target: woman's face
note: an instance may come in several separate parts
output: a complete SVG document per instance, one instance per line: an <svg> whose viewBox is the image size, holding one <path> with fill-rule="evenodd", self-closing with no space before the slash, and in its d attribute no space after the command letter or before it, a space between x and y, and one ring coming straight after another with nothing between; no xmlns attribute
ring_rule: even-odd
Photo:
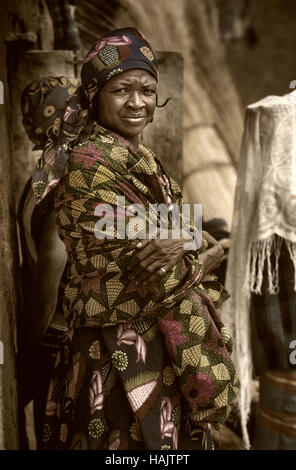
<svg viewBox="0 0 296 470"><path fill-rule="evenodd" d="M97 120L104 127L115 132L131 142L136 146L139 142L139 136L148 123L152 120L156 104L156 99L157 81L150 73L144 70L134 69L119 74L108 81L107 81L99 93L98 99Z"/></svg>

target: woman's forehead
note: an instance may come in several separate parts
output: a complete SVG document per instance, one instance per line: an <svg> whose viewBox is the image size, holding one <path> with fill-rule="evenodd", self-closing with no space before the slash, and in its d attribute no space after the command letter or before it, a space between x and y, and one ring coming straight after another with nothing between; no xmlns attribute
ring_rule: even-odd
<svg viewBox="0 0 296 470"><path fill-rule="evenodd" d="M110 86L119 83L131 83L135 81L140 81L144 83L155 84L157 83L156 79L148 71L140 69L133 69L121 73L118 75L111 78L106 84L110 84Z"/></svg>

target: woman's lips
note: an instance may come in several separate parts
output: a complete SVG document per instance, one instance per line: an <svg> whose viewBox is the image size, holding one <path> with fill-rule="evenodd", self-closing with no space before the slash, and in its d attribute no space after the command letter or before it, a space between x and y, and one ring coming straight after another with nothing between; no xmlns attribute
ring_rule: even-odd
<svg viewBox="0 0 296 470"><path fill-rule="evenodd" d="M122 117L123 120L129 123L134 124L139 124L143 122L146 118L145 116L125 116L127 117Z"/></svg>

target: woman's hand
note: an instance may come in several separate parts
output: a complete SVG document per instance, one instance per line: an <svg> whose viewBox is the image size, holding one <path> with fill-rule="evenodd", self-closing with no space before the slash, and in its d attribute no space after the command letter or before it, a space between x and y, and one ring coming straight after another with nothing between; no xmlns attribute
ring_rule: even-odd
<svg viewBox="0 0 296 470"><path fill-rule="evenodd" d="M172 232L168 231L169 239L157 239L153 240L149 239L141 241L136 245L139 252L134 255L127 268L130 272L129 278L134 279L137 284L141 283L145 284L149 282L159 281L165 275L164 268L167 273L174 267L187 251L184 244L189 240L184 238L176 239L172 239ZM207 232L203 231L202 236L207 243L208 249L200 255L204 266L204 275L208 274L220 265L223 259L224 251L221 245Z"/></svg>
<svg viewBox="0 0 296 470"><path fill-rule="evenodd" d="M164 276L165 272L161 268L165 269L166 272L170 271L178 262L183 256L186 251L184 245L188 240L184 238L176 239L172 239L172 231L168 231L168 239L147 239L139 242L136 246L140 251L134 255L127 268L130 272L129 278L134 278L136 283L143 283L144 285L148 282L159 281Z"/></svg>
<svg viewBox="0 0 296 470"><path fill-rule="evenodd" d="M208 274L218 267L219 267L223 259L224 251L222 245L214 238L207 232L203 231L203 239L206 240L208 247L206 251L200 254L203 263L204 273L204 277Z"/></svg>

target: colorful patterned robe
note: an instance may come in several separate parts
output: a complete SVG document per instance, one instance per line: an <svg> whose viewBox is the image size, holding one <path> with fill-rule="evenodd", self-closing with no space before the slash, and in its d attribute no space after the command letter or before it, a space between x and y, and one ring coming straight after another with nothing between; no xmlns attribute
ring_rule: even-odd
<svg viewBox="0 0 296 470"><path fill-rule="evenodd" d="M165 195L157 173L158 164L153 152L142 145L137 149L125 140L99 126L95 126L94 131L90 138L76 147L70 155L64 175L56 191L55 207L61 237L66 245L71 267L65 291L64 312L71 328L119 325L122 335L130 328L134 321L157 319L158 326L164 336L173 368L188 404L188 414L191 425L212 422L218 427L224 423L230 411L230 404L239 393L239 382L230 356L231 340L215 309L228 296L214 276L209 276L202 282L202 264L198 254L187 253L160 281L141 286L128 279L127 265L136 250L133 240L119 238L116 230L123 214L130 223L127 207L132 204L142 204L147 210L149 204L166 203ZM100 218L94 214L98 204L110 204L114 210L114 239L99 240L95 235L96 224ZM181 206L182 196L179 188L173 180L169 179L174 202ZM125 196L125 208L118 209L119 196Z"/></svg>

